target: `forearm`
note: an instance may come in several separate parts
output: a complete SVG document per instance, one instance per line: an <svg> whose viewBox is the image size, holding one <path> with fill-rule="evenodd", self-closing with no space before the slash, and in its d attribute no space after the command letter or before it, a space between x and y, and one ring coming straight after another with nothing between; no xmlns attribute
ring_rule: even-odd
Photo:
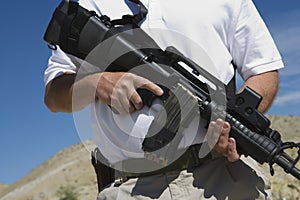
<svg viewBox="0 0 300 200"><path fill-rule="evenodd" d="M164 93L159 86L144 78L131 73L119 72L104 72L102 73L96 73L88 75L77 80L75 74L65 74L53 80L46 86L45 99L45 103L52 112L74 112L82 109L92 102L97 98L104 103L113 107L120 113L124 113L133 112L143 107L143 103L135 88L140 88L147 89L155 95L160 96Z"/></svg>
<svg viewBox="0 0 300 200"><path fill-rule="evenodd" d="M239 92L243 91L247 85L258 93L263 97L262 101L259 106L258 109L260 112L265 113L271 105L276 95L278 88L278 72L276 71L269 72L253 76L246 80L244 84L241 88ZM215 142L214 149L218 152L222 154L227 157L228 161L233 162L239 159L240 156L237 151L236 146L236 141L234 137L230 137L230 125L226 122L218 121L216 122L211 122L208 129L208 133L214 133L214 131L218 125L222 127L221 134L219 131L215 132L218 138L217 142Z"/></svg>
<svg viewBox="0 0 300 200"><path fill-rule="evenodd" d="M52 80L46 85L44 97L44 102L47 107L53 112L71 112L72 108L72 93L71 88L74 82L75 78L75 74L64 74Z"/></svg>
<svg viewBox="0 0 300 200"><path fill-rule="evenodd" d="M96 80L99 75L95 74L87 76L79 80L76 80L76 74L64 74L52 80L52 81L47 84L45 92L44 101L47 107L53 112L65 112L69 113L80 110L92 102L95 98L95 90L93 86Z"/></svg>
<svg viewBox="0 0 300 200"><path fill-rule="evenodd" d="M258 108L259 111L263 113L267 112L267 111L271 105L277 93L279 80L278 79L278 71L276 70L277 71L273 71L260 74L253 76L252 76L246 80L244 84L241 88L239 92L241 92L247 86L248 86L255 91L260 94L263 98Z"/></svg>

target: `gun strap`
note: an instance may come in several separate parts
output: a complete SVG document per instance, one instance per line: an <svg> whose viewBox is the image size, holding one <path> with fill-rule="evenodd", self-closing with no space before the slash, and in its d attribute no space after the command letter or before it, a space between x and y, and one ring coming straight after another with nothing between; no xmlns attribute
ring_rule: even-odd
<svg viewBox="0 0 300 200"><path fill-rule="evenodd" d="M123 15L121 19L112 20L111 23L113 25L126 25L128 24L133 26L133 28L139 28L139 25L138 25L146 16L148 12L148 11L144 5L138 0L128 0L138 5L139 7L139 12L137 14L131 15Z"/></svg>
<svg viewBox="0 0 300 200"><path fill-rule="evenodd" d="M78 2L70 1L69 2L66 20L65 19L61 27L61 32L59 40L60 40L60 45L62 49L66 49L74 52L68 52L79 56L80 57L85 57L85 55L83 55L78 51L78 47L80 39L80 34L90 17L91 17L97 14L93 11L89 11L81 7L80 7ZM59 17L58 15L57 18Z"/></svg>
<svg viewBox="0 0 300 200"><path fill-rule="evenodd" d="M237 67L235 63L232 60L232 64L234 69L234 74L232 78L227 85L226 90L226 92L228 97L234 96L236 93L236 71Z"/></svg>

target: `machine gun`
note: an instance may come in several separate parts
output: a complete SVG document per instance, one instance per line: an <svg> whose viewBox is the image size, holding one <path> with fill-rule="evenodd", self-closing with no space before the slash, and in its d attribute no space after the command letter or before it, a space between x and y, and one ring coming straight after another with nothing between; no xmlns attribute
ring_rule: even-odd
<svg viewBox="0 0 300 200"><path fill-rule="evenodd" d="M109 41L104 52L104 57L110 57L120 50L127 53L115 59L106 70L111 71L131 71L135 66L146 65L149 71L157 76L157 80L167 80L170 84L165 90L167 95L163 97L163 101L167 107L169 101L173 101L173 105L179 102L175 97L182 95L190 101L186 104L189 108L191 103L196 104L201 117L208 121L213 117L222 117L231 124L230 136L235 138L238 152L246 156L250 156L260 163L269 163L271 174L275 174L272 165L275 163L282 167L285 171L300 180L300 171L296 166L300 158L300 143L288 142L283 142L280 135L277 131L270 128L270 122L267 117L256 110L263 97L247 87L242 93L228 97L226 106L222 101L218 101L219 97L226 96L226 86L220 81L190 59L186 57L175 48L170 46L163 51L148 34L141 30L134 32L134 28L139 28L138 24L147 14L147 9L137 0L130 0L139 5L140 11L137 15L125 15L122 19L112 20L105 15L99 16L94 12L83 8L76 2L63 0L55 11L44 35L44 39L52 50L57 49L57 45L65 52L83 59L98 45L103 42ZM145 138L142 149L146 152L152 152L164 147L175 138L179 128L178 124L184 123L182 117L187 122L193 117L188 113L176 112L181 107L175 106L167 115L167 119L175 116L179 119L168 125L159 123L159 119L154 120L150 127L164 129L158 134ZM139 90L144 103L150 106L155 96L147 91ZM296 158L292 158L285 150L298 147ZM96 59L91 59L92 64L98 66ZM198 76L204 77L206 81L201 81ZM211 87L207 82L213 83L215 87ZM188 66L189 70L182 66Z"/></svg>

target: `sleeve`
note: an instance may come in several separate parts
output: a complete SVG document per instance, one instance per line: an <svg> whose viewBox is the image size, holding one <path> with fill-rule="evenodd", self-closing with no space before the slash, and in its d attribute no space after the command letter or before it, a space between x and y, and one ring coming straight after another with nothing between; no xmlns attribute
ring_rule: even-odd
<svg viewBox="0 0 300 200"><path fill-rule="evenodd" d="M64 52L58 47L57 46L57 50L52 50L52 54L49 59L48 61L48 65L44 73L44 82L46 86L50 81L59 76L65 73L77 73L78 70L83 61L80 59ZM89 9L93 9L97 8L94 2L95 1L85 0L82 0L78 1L81 5L88 8Z"/></svg>
<svg viewBox="0 0 300 200"><path fill-rule="evenodd" d="M57 77L65 73L75 73L78 71L80 64L80 59L74 56L67 54L64 52L58 47L57 46L57 50L52 50L52 54L49 59L48 62L48 66L44 73L44 81L46 85L52 80Z"/></svg>
<svg viewBox="0 0 300 200"><path fill-rule="evenodd" d="M247 80L250 76L278 69L283 68L284 65L281 58L280 54L268 29L266 25L261 17L252 1L253 0L242 0L241 6L237 18L235 28L232 35L231 53L233 57L233 61L237 66L238 72L244 80Z"/></svg>

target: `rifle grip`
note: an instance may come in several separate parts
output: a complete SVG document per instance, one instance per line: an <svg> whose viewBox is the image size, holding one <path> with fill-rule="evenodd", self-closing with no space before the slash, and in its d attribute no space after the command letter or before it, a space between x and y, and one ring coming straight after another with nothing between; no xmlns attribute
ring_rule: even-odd
<svg viewBox="0 0 300 200"><path fill-rule="evenodd" d="M143 102L143 104L148 106L149 107L151 106L155 98L159 97L157 96L153 93L150 91L146 89L141 88L137 88L136 90L137 92L141 98Z"/></svg>
<svg viewBox="0 0 300 200"><path fill-rule="evenodd" d="M152 92L146 89L142 88L137 88L136 90L139 95L141 98L143 102L143 104L148 106L149 108L152 105L153 101L157 98L162 99L160 100L165 101L169 96L170 89L162 85L158 84L158 85L164 92L162 96L158 96L156 95Z"/></svg>

